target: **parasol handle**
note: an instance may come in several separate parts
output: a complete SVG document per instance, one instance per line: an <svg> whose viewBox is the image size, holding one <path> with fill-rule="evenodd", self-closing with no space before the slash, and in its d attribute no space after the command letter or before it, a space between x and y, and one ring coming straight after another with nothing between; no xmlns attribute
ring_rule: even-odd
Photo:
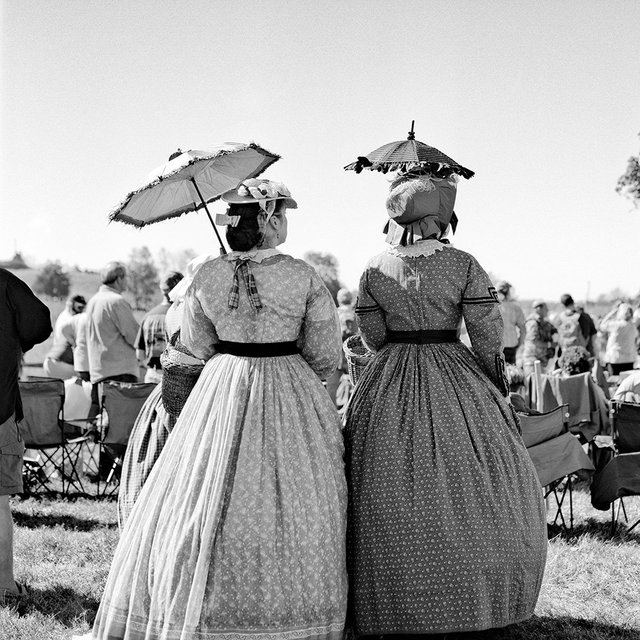
<svg viewBox="0 0 640 640"><path fill-rule="evenodd" d="M210 221L220 245L221 249L221 255L226 255L227 252L220 235L217 229L204 199L194 178L192 176L191 181L195 188Z"/></svg>
<svg viewBox="0 0 640 640"><path fill-rule="evenodd" d="M414 126L414 120L412 120L410 133L409 131L408 134L407 140L413 140L415 139Z"/></svg>

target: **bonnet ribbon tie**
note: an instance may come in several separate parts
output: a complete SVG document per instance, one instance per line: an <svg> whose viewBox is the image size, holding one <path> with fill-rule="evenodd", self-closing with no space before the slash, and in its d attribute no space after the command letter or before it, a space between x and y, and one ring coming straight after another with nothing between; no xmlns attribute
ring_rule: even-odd
<svg viewBox="0 0 640 640"><path fill-rule="evenodd" d="M233 283L228 298L228 308L237 310L239 302L239 277L238 272L240 272L243 278L245 284L245 288L251 305L258 313L263 307L258 292L255 280L249 264L249 258L237 260L235 265Z"/></svg>

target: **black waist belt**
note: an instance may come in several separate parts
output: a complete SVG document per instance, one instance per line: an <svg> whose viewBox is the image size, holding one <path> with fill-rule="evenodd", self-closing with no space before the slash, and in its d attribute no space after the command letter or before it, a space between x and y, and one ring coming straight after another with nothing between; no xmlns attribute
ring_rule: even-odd
<svg viewBox="0 0 640 640"><path fill-rule="evenodd" d="M246 343L222 341L215 345L217 352L238 356L249 357L273 357L293 355L300 353L296 341L288 342L260 343Z"/></svg>
<svg viewBox="0 0 640 640"><path fill-rule="evenodd" d="M387 331L387 342L392 343L425 344L450 343L458 342L457 330L421 330L417 331Z"/></svg>

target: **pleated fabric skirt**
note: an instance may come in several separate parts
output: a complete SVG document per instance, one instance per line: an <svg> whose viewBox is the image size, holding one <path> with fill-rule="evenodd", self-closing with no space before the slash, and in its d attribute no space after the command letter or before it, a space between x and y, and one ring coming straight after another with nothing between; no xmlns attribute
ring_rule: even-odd
<svg viewBox="0 0 640 640"><path fill-rule="evenodd" d="M346 414L347 473L349 485L348 561L350 585L349 620L357 634L422 634L480 630L504 626L526 619L533 613L543 576L547 547L545 510L536 473L521 438L511 407L481 370L472 355L461 343L419 345L387 344L368 365L356 387Z"/></svg>
<svg viewBox="0 0 640 640"><path fill-rule="evenodd" d="M132 429L123 462L118 498L118 523L121 530L124 526L132 509L175 424L176 420L164 408L162 401L162 385L158 384L148 397L141 409Z"/></svg>
<svg viewBox="0 0 640 640"><path fill-rule="evenodd" d="M337 640L342 637L346 614L347 582L345 558L346 500L342 435L336 411L320 381L301 357L249 358L219 354L207 363L135 504L118 544L93 630L94 638L137 640L237 640L248 637L259 640L300 639Z"/></svg>

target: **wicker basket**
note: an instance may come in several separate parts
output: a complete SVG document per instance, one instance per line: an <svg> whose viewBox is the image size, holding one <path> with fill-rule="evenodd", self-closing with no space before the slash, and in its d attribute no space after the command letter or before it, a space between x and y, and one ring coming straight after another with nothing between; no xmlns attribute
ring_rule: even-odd
<svg viewBox="0 0 640 640"><path fill-rule="evenodd" d="M162 400L165 410L172 416L177 418L181 412L204 367L204 363L198 362L178 340L171 340L176 344L170 344L165 350L160 357L163 370L162 385Z"/></svg>
<svg viewBox="0 0 640 640"><path fill-rule="evenodd" d="M365 368L372 359L375 354L366 347L359 335L355 335L346 339L343 344L343 348L347 361L349 375L353 384L356 385Z"/></svg>

